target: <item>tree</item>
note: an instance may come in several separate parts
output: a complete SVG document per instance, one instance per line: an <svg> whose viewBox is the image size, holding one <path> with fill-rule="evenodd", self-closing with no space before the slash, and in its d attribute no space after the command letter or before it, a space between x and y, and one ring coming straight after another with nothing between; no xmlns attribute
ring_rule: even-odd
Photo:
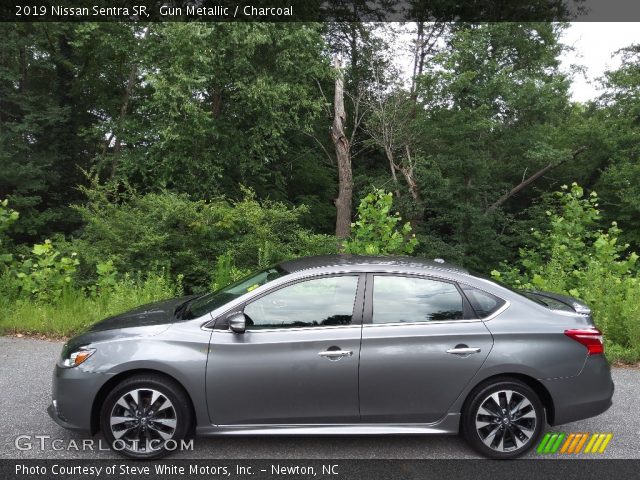
<svg viewBox="0 0 640 480"><path fill-rule="evenodd" d="M19 213L8 206L9 204L8 199L0 200L0 266L11 261L14 255L6 252L7 247L3 243L3 239L6 243L6 236L5 232L14 224L19 217Z"/></svg>
<svg viewBox="0 0 640 480"><path fill-rule="evenodd" d="M453 29L446 48L436 55L417 82L418 115L415 121L419 148L426 155L419 168L425 201L424 223L418 231L430 238L421 243L444 248L444 252L425 251L427 255L446 254L474 268L480 268L510 251L511 242L517 243L512 214L526 208L537 195L531 188L535 180L578 155L583 145L573 143L565 134L563 125L570 112L567 77L558 69L558 56L562 49L558 40L562 25L538 24L495 23L473 25L459 24Z"/></svg>
<svg viewBox="0 0 640 480"><path fill-rule="evenodd" d="M336 236L339 238L344 238L349 236L351 223L351 208L353 187L352 183L351 152L350 142L345 133L345 126L346 116L344 104L344 82L342 77L341 64L337 55L334 59L334 67L336 76L334 94L334 118L331 133L332 140L334 145L337 163L338 175L338 196L335 202L336 208Z"/></svg>
<svg viewBox="0 0 640 480"><path fill-rule="evenodd" d="M398 172L402 175L412 199L418 208L422 202L422 198L416 176L416 160L415 156L418 139L413 121L416 114L416 108L415 99L411 93L406 91L399 85L379 82L368 101L369 116L364 128L376 146L383 150L389 165L390 174L397 192L398 192Z"/></svg>
<svg viewBox="0 0 640 480"><path fill-rule="evenodd" d="M604 79L605 92L599 100L599 109L594 115L598 122L598 128L605 140L603 161L600 168L603 172L595 187L601 192L606 219L619 221L624 230L623 239L633 244L634 248L640 248L640 145L638 138L640 131L640 100L638 93L640 86L640 44L635 44L619 51L622 62L618 69L607 72Z"/></svg>
<svg viewBox="0 0 640 480"><path fill-rule="evenodd" d="M222 193L241 194L239 184L251 186L259 195L268 193L285 199L291 160L307 154L306 148L291 151L301 143L296 139L312 128L322 109L322 98L317 89L317 79L329 77L329 65L321 55L323 44L319 25L251 23L243 24L194 24L168 23L152 26L147 36L140 66L141 84L145 85L144 97L132 104L121 132L122 145L119 153L117 180L125 179L141 190L167 189L188 192L196 198L209 198ZM111 130L111 125L105 125L105 133Z"/></svg>
<svg viewBox="0 0 640 480"><path fill-rule="evenodd" d="M21 212L21 222L14 227L13 236L19 242L30 243L57 232L70 233L80 225L80 218L68 207L83 197L76 187L84 181L82 171L91 167L106 138L97 127L117 117L120 101L120 93L129 50L134 37L130 24L108 23L44 23L2 24L3 47L0 53L0 188L0 195L8 196L15 208Z"/></svg>
<svg viewBox="0 0 640 480"><path fill-rule="evenodd" d="M389 46L384 38L385 27L378 24L362 22L363 18L376 18L380 13L376 6L363 1L347 2L336 0L331 3L340 21L330 23L326 36L328 46L333 50L334 68L336 78L334 84L334 107L331 138L336 156L338 179L338 196L336 200L336 235L342 239L349 235L351 221L353 181L352 160L364 151L353 147L364 145L361 128L368 110L366 100L372 84L372 72L389 63L385 56Z"/></svg>

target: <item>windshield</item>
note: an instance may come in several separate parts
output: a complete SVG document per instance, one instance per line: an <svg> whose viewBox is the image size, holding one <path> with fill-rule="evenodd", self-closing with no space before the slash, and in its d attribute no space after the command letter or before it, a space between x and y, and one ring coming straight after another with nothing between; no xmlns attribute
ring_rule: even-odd
<svg viewBox="0 0 640 480"><path fill-rule="evenodd" d="M272 267L251 275L211 293L204 295L193 300L188 306L188 313L190 318L195 318L210 312L223 305L267 283L283 276L289 273L277 266Z"/></svg>

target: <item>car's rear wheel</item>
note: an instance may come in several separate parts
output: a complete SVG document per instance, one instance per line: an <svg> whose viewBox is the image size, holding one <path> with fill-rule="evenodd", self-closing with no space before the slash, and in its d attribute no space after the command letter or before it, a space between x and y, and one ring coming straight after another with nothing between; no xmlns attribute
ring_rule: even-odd
<svg viewBox="0 0 640 480"><path fill-rule="evenodd" d="M159 375L148 374L132 376L122 381L107 395L101 409L100 423L104 437L112 448L126 456L138 459L153 459L163 457L176 448L188 433L192 418L189 400L181 387L170 379Z"/></svg>
<svg viewBox="0 0 640 480"><path fill-rule="evenodd" d="M527 384L515 379L502 379L481 385L472 392L464 408L462 422L462 433L469 444L482 455L496 459L510 459L523 455L535 445L541 434L545 423L545 410L537 394Z"/></svg>

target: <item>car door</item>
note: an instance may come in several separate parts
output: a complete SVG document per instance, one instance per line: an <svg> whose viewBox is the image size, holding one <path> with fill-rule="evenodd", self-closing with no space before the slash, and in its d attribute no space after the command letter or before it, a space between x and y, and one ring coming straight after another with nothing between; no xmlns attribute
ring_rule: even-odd
<svg viewBox="0 0 640 480"><path fill-rule="evenodd" d="M449 408L484 362L493 345L492 336L481 320L473 320L472 310L456 284L443 279L381 274L372 274L367 277L366 301L363 327L359 381L361 420L365 422L391 422L432 423L443 417Z"/></svg>
<svg viewBox="0 0 640 480"><path fill-rule="evenodd" d="M210 419L214 425L261 424L350 423L359 421L358 394L358 368L364 288L364 274L313 277L290 283L246 302L242 308L247 320L245 334L239 334L229 331L222 318L217 322L211 338L206 377L206 390Z"/></svg>

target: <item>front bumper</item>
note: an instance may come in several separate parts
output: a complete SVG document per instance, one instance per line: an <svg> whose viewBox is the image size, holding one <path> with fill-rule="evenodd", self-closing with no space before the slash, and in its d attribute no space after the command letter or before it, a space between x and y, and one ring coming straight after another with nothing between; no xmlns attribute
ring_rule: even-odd
<svg viewBox="0 0 640 480"><path fill-rule="evenodd" d="M64 428L70 430L82 432L89 431L77 425L74 425L68 422L60 413L58 409L56 400L52 400L52 402L47 409L47 412L52 419L59 425Z"/></svg>
<svg viewBox="0 0 640 480"><path fill-rule="evenodd" d="M609 365L604 355L594 355L588 357L580 374L575 377L543 380L542 382L551 395L554 405L554 415L550 421L550 425L559 425L596 416L606 411L612 404L614 388Z"/></svg>
<svg viewBox="0 0 640 480"><path fill-rule="evenodd" d="M52 384L52 402L47 410L48 414L58 425L70 430L93 433L91 421L93 404L100 389L112 375L85 371L81 367L69 368L62 368L56 365L54 369Z"/></svg>

